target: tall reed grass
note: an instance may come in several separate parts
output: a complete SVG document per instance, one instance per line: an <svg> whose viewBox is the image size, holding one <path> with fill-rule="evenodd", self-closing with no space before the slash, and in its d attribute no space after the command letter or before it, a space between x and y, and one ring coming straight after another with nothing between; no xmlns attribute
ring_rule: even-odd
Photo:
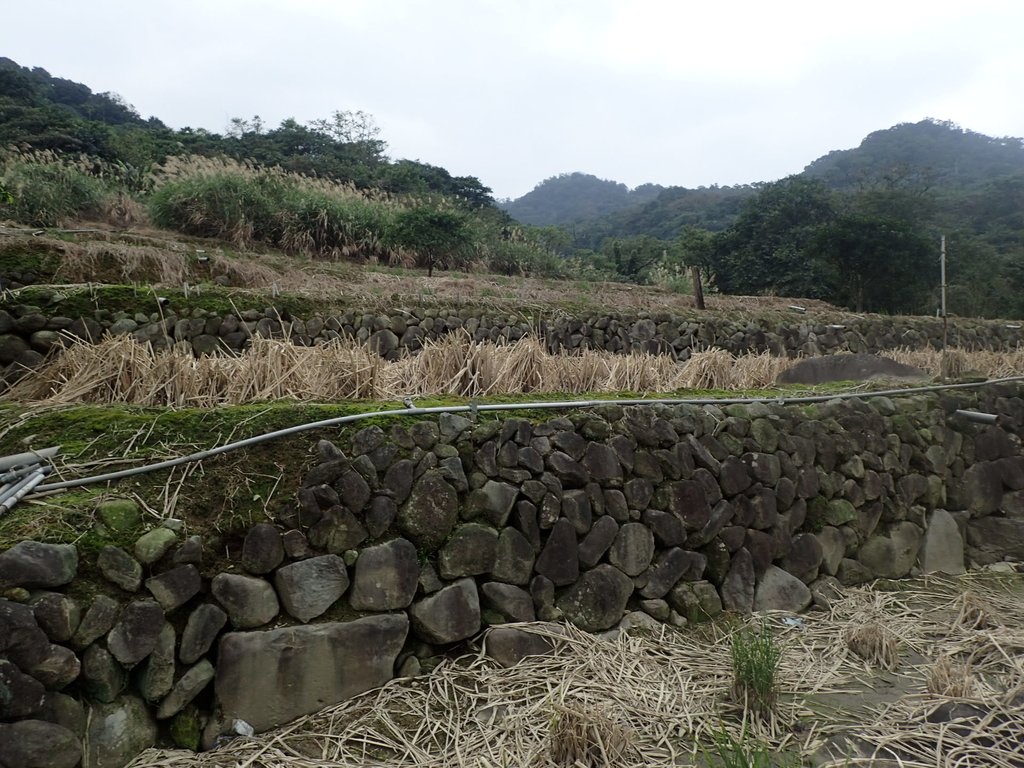
<svg viewBox="0 0 1024 768"><path fill-rule="evenodd" d="M262 245L320 258L357 258L407 266L422 266L434 261L452 268L464 268L475 255L462 247L463 241L449 237L467 218L446 199L429 196L394 198L379 191L357 189L353 186L228 159L189 156L170 159L152 175L153 191L148 201L154 223L192 235L221 239L243 248ZM425 212L429 212L441 222L435 225Z"/></svg>
<svg viewBox="0 0 1024 768"><path fill-rule="evenodd" d="M90 172L83 158L66 158L50 151L8 151L0 155L0 185L10 195L10 199L0 199L0 218L8 218L35 227L51 227L62 226L82 217L100 217L105 211L105 204L117 195L115 190L103 180Z"/></svg>

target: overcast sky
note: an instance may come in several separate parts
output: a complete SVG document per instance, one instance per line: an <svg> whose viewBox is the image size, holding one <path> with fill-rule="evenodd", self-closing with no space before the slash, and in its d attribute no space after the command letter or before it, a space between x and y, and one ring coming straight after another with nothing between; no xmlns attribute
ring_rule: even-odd
<svg viewBox="0 0 1024 768"><path fill-rule="evenodd" d="M758 1L572 0L35 0L4 3L0 32L0 55L123 97L145 116L155 115L174 128L193 126L224 133L231 117L259 115L272 127L288 116L305 123L340 110L363 110L375 116L392 157L416 159L480 178L499 197L519 197L547 177L576 170L634 185L649 182L690 187L774 180L797 171L829 150L856 146L869 132L929 117L948 119L974 131L997 136L1024 136L1024 3L1017 0Z"/></svg>

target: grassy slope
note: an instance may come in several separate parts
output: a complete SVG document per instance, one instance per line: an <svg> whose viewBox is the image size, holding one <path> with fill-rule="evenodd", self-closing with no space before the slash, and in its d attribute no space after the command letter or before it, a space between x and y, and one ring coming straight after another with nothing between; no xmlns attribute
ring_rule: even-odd
<svg viewBox="0 0 1024 768"><path fill-rule="evenodd" d="M271 306L301 316L342 307L383 311L414 301L416 305L480 307L487 311L554 314L570 310L631 311L646 309L687 313L689 297L637 286L534 280L487 275L441 274L429 281L422 273L381 267L295 260L272 253L235 254L219 243L176 237L160 232L128 234L88 232L37 237L7 233L0 241L0 263L28 264L53 277L60 287L42 285L23 289L9 302L49 307L49 311L72 317L101 308L109 312L154 312L156 292L171 299L172 306L220 311ZM186 533L213 537L226 554L237 544L238 534L254 522L269 517L291 501L305 471L316 462L314 446L323 437L347 447L347 436L334 429L304 433L180 468L137 476L110 486L96 485L23 502L0 522L0 551L25 538L79 543L87 553L108 543L129 544L139 530L115 535L95 525L95 507L104 497L131 496L143 505L148 523L169 515L185 520ZM40 407L0 401L0 443L5 454L52 445L63 446L58 468L62 477L83 477L170 458L293 425L354 413L397 407L391 403L318 404L285 402L203 410L146 409L123 406ZM137 285L69 286L62 276L92 269L107 280L130 274ZM158 278L130 271L152 269L151 260L162 255L172 268L172 281L150 288ZM221 268L236 281L230 288L208 283L211 267ZM728 297L711 297L711 305L729 311L751 308ZM406 416L360 422L351 432L376 422L386 429L407 420ZM778 311L786 300L755 300L761 311ZM186 297L179 283L204 281L203 289ZM543 399L591 399L587 396L550 394ZM458 403L451 399L417 402L422 406ZM814 310L831 316L837 310L811 303ZM200 253L214 254L209 266L197 260ZM554 411L532 413L537 419L552 418ZM285 285L289 290L273 295L272 284ZM537 401L537 395L526 395L509 401ZM716 393L696 392L684 396L712 396Z"/></svg>
<svg viewBox="0 0 1024 768"><path fill-rule="evenodd" d="M691 296L656 287L619 283L437 271L430 279L422 270L287 256L269 251L239 252L223 243L150 230L143 234L95 231L68 234L53 231L37 237L25 232L0 228L0 276L12 265L31 266L62 287L33 287L19 291L16 301L46 307L57 297L61 314L98 309L155 312L153 285L178 308L200 307L214 312L274 306L300 316L345 306L365 311L393 311L406 306L475 309L523 316L552 315L562 312L665 312L696 315ZM744 313L784 311L792 301L770 297L730 297L711 294L707 296L709 312ZM800 301L825 322L840 317L845 313L820 301ZM186 298L181 291L184 282L202 289ZM229 283L228 288L213 284L215 276Z"/></svg>

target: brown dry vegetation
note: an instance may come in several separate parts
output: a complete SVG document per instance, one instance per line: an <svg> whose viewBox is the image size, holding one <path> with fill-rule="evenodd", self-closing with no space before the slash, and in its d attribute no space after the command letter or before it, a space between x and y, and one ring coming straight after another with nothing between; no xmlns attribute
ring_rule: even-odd
<svg viewBox="0 0 1024 768"><path fill-rule="evenodd" d="M5 394L8 399L21 402L74 403L123 403L147 406L206 407L285 399L327 402L342 400L391 400L411 396L446 396L476 397L541 393L669 393L687 390L747 390L768 388L793 361L763 353L736 357L719 348L698 352L685 362L677 363L669 357L638 353L622 355L596 350L550 355L537 337L525 337L510 345L474 341L464 334L455 334L427 344L419 354L388 363L355 341L338 341L314 347L299 347L288 342L256 338L249 349L241 355L194 356L186 343L158 352L127 337L108 338L94 345L69 340L70 347L35 371L28 373ZM1012 353L956 352L975 369L995 378L1024 370L1024 350ZM892 357L935 365L928 373L938 376L941 357L896 352Z"/></svg>
<svg viewBox="0 0 1024 768"><path fill-rule="evenodd" d="M65 245L63 253L54 275L54 282L76 284L92 282L131 283L152 282L154 275L160 285L180 285L189 279L190 269L188 255L183 251L171 251L151 245L108 242L97 240Z"/></svg>
<svg viewBox="0 0 1024 768"><path fill-rule="evenodd" d="M844 635L845 642L851 652L870 665L889 670L895 669L899 663L899 644L898 637L880 621L873 620L862 624L854 625L848 628Z"/></svg>
<svg viewBox="0 0 1024 768"><path fill-rule="evenodd" d="M670 357L644 354L621 355L589 349L573 355L549 355L538 338L526 337L511 345L476 342L458 333L427 345L419 354L389 363L356 342L336 342L314 347L299 347L286 342L256 338L245 354L195 357L186 343L158 352L127 337L109 338L96 345L75 343L42 367L26 375L7 392L7 398L20 402L75 403L127 403L146 406L205 407L282 399L329 401L362 399L389 400L410 396L451 395L469 397L532 393L669 392L686 389L733 389L759 387L769 384L789 362L763 354L737 359L719 350L697 353L686 363L677 364Z"/></svg>
<svg viewBox="0 0 1024 768"><path fill-rule="evenodd" d="M550 624L530 627L559 646L553 655L529 658L509 669L502 669L482 653L443 663L428 676L396 681L254 739L238 738L207 753L150 750L131 763L138 768L224 768L387 766L433 768L573 765L614 767L720 765L708 756L724 735L751 754L772 755L767 765L831 768L870 766L1006 768L1019 765L1024 716L1019 697L1024 688L1024 620L1022 575L977 573L959 579L909 583L899 592L876 592L867 587L847 589L828 610L805 614L799 623L786 623L777 615L715 623L707 627L629 631L609 639ZM732 637L767 620L780 641L779 698L770 718L753 718L730 702ZM846 647L848 629L879 620L908 650L891 673L868 667ZM994 630L980 632L958 623L958 594L969 588L1002 621ZM956 690L931 690L936 661L970 665L974 681L969 700L959 698ZM956 705L961 713L954 722L940 714Z"/></svg>
<svg viewBox="0 0 1024 768"><path fill-rule="evenodd" d="M623 312L685 312L693 309L693 297L656 287L613 282L561 280L550 278L509 277L478 272L437 272L429 279L425 272L379 264L372 258L364 265L277 253L253 245L241 252L232 251L219 241L192 238L138 225L129 233L109 230L104 223L90 222L73 242L31 234L34 230L0 226L5 249L23 246L28 253L40 247L52 248L57 254L56 282L136 282L159 287L179 287L185 282L196 285L221 277L233 288L265 291L275 289L307 298L341 302L355 300L369 308L382 301L390 304L416 302L459 304L486 302L491 308L516 314L528 310L548 310L554 313L565 307ZM769 311L786 311L792 300L769 297L743 297L706 294L707 310L746 314ZM798 300L799 304L815 314L841 320L846 313L821 301ZM202 251L210 261L199 263L195 256ZM160 253L167 263L161 265L154 257Z"/></svg>

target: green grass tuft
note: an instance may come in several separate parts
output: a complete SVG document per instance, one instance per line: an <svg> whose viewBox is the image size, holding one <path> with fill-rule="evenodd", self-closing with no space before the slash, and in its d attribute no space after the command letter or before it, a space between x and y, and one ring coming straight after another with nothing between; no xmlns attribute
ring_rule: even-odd
<svg viewBox="0 0 1024 768"><path fill-rule="evenodd" d="M714 750L705 749L703 756L705 761L716 768L774 768L791 764L780 756L773 747L748 737L745 728L738 739L734 736L721 725L714 733Z"/></svg>
<svg viewBox="0 0 1024 768"><path fill-rule="evenodd" d="M748 710L760 714L768 713L773 707L777 697L777 674L782 652L767 624L763 624L758 632L747 628L738 632L732 637L731 652L733 667L733 695L736 701L743 704Z"/></svg>

